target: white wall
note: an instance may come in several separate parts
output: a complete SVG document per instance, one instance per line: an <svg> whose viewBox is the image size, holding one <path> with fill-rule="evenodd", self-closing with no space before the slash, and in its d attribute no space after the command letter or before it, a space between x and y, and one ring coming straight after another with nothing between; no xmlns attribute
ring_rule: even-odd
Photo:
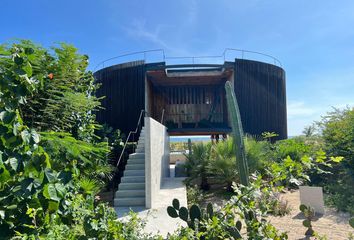
<svg viewBox="0 0 354 240"><path fill-rule="evenodd" d="M157 201L158 194L162 183L162 179L169 176L169 138L166 127L155 120L149 117L145 117L144 122L145 120L145 171L146 203L146 208L154 208L154 205Z"/></svg>

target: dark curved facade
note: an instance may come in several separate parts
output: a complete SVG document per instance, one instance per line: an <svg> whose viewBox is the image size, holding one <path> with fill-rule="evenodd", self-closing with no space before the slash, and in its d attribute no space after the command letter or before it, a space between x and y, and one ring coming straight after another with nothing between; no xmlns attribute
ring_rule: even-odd
<svg viewBox="0 0 354 240"><path fill-rule="evenodd" d="M281 68L274 65L256 61L244 60L236 59L235 64L235 75L234 84L235 92L238 102L242 121L245 132L254 135L258 135L264 132L274 132L279 134L279 139L283 139L287 138L287 119L286 96L286 92L285 71Z"/></svg>
<svg viewBox="0 0 354 240"><path fill-rule="evenodd" d="M103 97L102 104L103 109L97 113L97 121L102 124L107 123L115 129L121 129L124 133L134 130L141 110L155 112L150 115L160 122L160 111L156 113L156 108L167 108L172 106L176 109L176 104L172 105L170 99L164 104L152 100L154 95L162 95L156 99L164 99L170 97L161 92L163 88L162 84L166 84L168 89L185 89L186 93L180 92L172 93L177 100L172 100L184 109L192 109L185 106L202 106L214 113L216 108L221 110L221 122L224 121L225 125L217 131L215 125L206 126L218 133L229 132L228 127L227 110L223 99L224 91L218 92L221 98L211 96L210 101L219 103L218 107L208 107L209 102L205 103L205 92L202 88L203 84L208 86L213 81L221 87L225 81L232 81L240 109L244 132L254 135L259 135L264 132L274 132L279 134L278 140L287 138L287 121L285 71L280 67L270 64L251 60L237 59L233 62L226 62L222 65L209 65L208 71L199 69L204 66L183 65L179 66L173 65L174 69L181 67L183 73L177 73L188 75L188 77L183 76L175 77L176 70L169 70L172 66L168 66L164 62L160 63L145 64L143 61L139 61L120 64L101 69L94 74L96 81L102 85L97 92L98 97ZM201 116L194 125L188 124L196 129L203 129L201 123ZM208 133L207 131L199 131L202 135ZM190 81L182 82L186 79L192 79ZM186 66L190 68L187 74ZM199 76L194 76L197 71ZM185 110L181 110L185 116ZM181 129L185 126L181 123ZM176 132L179 129L176 124ZM192 85L196 90L191 89ZM198 130L192 133L197 134Z"/></svg>

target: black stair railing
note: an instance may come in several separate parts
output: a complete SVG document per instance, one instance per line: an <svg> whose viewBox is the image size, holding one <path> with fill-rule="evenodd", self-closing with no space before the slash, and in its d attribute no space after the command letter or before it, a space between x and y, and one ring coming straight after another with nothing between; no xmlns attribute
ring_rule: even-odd
<svg viewBox="0 0 354 240"><path fill-rule="evenodd" d="M121 163L125 153L127 145L131 138L133 142L134 142L136 138L134 137L138 134L140 134L142 127L144 123L143 118L146 116L148 116L148 112L144 111L146 110L141 110L138 121L136 127L134 131L130 131L125 141L124 145L117 162L115 168L114 177L113 175L112 184L112 196L113 206L114 204L114 200L115 196L117 179L116 176L120 174L119 167ZM135 146L133 149L133 152L135 152Z"/></svg>

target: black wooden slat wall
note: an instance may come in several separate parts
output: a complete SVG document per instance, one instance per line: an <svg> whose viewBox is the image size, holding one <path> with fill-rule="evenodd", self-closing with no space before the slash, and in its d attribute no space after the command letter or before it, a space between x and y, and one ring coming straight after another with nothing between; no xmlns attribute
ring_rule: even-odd
<svg viewBox="0 0 354 240"><path fill-rule="evenodd" d="M105 96L105 98L101 101L103 109L97 113L97 121L102 124L106 123L115 129L120 129L126 134L135 129L141 109L145 109L145 66L144 61L136 61L112 66L98 71L94 74L96 81L102 84L97 93L97 97Z"/></svg>
<svg viewBox="0 0 354 240"><path fill-rule="evenodd" d="M274 132L280 135L277 139L282 139L287 138L286 93L285 78L285 73L282 68L269 64L250 60L236 59L234 66L234 86L240 109L244 132L255 135L259 135L263 132ZM97 119L100 124L107 123L115 129L120 129L125 133L127 133L135 128L141 110L145 108L145 65L143 61L136 61L112 66L100 70L94 74L97 82L103 83L96 95L106 97L101 102L104 109L97 113ZM182 103L182 95L178 88L171 88L168 93L171 95L170 104ZM194 102L199 101L197 98L201 93L189 88L187 102Z"/></svg>
<svg viewBox="0 0 354 240"><path fill-rule="evenodd" d="M286 91L285 82L285 73L282 68L269 64L250 60L236 59L235 63L234 86L236 96L238 100L243 127L245 132L254 135L259 135L263 132L274 132L280 135L277 139L282 139L287 138Z"/></svg>

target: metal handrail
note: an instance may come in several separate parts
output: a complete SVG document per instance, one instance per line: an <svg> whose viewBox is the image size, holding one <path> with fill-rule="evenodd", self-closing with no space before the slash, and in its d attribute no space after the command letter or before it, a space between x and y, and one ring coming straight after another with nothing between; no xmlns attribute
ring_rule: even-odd
<svg viewBox="0 0 354 240"><path fill-rule="evenodd" d="M126 140L123 148L117 163L116 166L117 167L118 167L123 155L124 155L124 152L131 135L137 133L140 125L141 119L143 115L145 112L145 110L141 110L141 111L138 121L135 131L130 131Z"/></svg>
<svg viewBox="0 0 354 240"><path fill-rule="evenodd" d="M226 48L223 53L222 55L224 58L224 62L225 60L226 52L231 51L237 51L242 53L242 57L243 59L244 53L251 53L260 55L268 57L272 59L273 59L275 65L277 65L278 62L281 68L282 66L282 65L280 61L281 60L279 60L273 56L272 56L268 54L263 53L255 51L246 50L240 49L230 48Z"/></svg>
<svg viewBox="0 0 354 240"><path fill-rule="evenodd" d="M132 135L134 136L139 130L139 125L140 127L142 117L147 113L145 110L141 110L138 121L136 127L137 128L133 131L130 131L126 140L119 158L117 162L116 167L115 173L116 173L123 156L128 142L129 142L130 136ZM113 204L114 206L115 190L115 177L113 177L112 186L112 196Z"/></svg>
<svg viewBox="0 0 354 240"><path fill-rule="evenodd" d="M93 70L94 71L101 65L103 65L104 68L104 64L109 61L120 58L124 57L129 56L140 54L144 54L144 62L146 59L146 53L153 52L162 52L163 58L165 61L165 54L164 49L153 49L151 50L139 51L123 54L115 57L109 58L97 64Z"/></svg>
<svg viewBox="0 0 354 240"><path fill-rule="evenodd" d="M226 58L226 53L230 51L240 52L242 55L242 59L244 58L244 54L246 53L250 53L259 55L267 57L273 60L274 64L279 66L282 67L280 60L271 55L255 51L246 50L242 49L230 48L225 48L225 49L221 55L201 56L178 56L172 57L166 56L164 49L156 49L141 51L133 52L120 55L115 57L109 58L97 64L93 70L94 72L99 66L103 65L103 68L106 62L116 59L124 57L129 56L140 54L144 54L144 59L142 60L146 61L146 54L152 52L160 52L162 53L163 61L175 59L191 59L194 65L196 59L215 58L219 58L224 60L225 62Z"/></svg>
<svg viewBox="0 0 354 240"><path fill-rule="evenodd" d="M161 122L159 123L163 124L164 115L165 111L165 109L162 110Z"/></svg>

